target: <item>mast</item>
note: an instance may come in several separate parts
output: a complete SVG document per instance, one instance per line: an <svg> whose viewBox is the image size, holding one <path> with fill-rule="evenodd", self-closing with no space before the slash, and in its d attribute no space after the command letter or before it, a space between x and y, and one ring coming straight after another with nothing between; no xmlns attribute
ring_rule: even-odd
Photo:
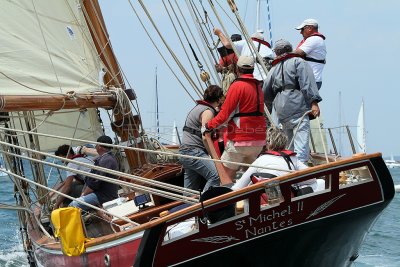
<svg viewBox="0 0 400 267"><path fill-rule="evenodd" d="M160 136L159 119L159 115L158 98L158 87L157 70L157 66L155 69L155 91L156 109L155 117L156 123L157 135L157 139L160 140Z"/></svg>
<svg viewBox="0 0 400 267"><path fill-rule="evenodd" d="M122 76L121 71L109 41L109 37L101 11L97 0L90 1L83 1L83 3L87 13L86 19L99 56L106 66L106 71L104 83L109 86L113 86L126 89ZM141 136L143 128L139 114L134 116L130 111L128 114L126 110L122 110L114 115L115 121L112 128L115 133L119 136L122 142L127 142L131 145L135 146L139 148L144 148L144 143ZM125 150L128 162L131 169L138 168L147 162L147 161L143 152L129 150ZM131 97L130 100L134 100L136 98ZM116 125L121 127L114 126Z"/></svg>
<svg viewBox="0 0 400 267"><path fill-rule="evenodd" d="M257 1L256 17L256 32L261 31L260 26L260 2L262 1L258 0Z"/></svg>

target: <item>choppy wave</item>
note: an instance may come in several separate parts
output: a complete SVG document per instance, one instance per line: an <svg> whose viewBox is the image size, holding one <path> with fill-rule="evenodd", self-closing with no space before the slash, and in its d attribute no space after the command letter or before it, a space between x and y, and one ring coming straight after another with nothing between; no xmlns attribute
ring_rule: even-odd
<svg viewBox="0 0 400 267"><path fill-rule="evenodd" d="M26 253L24 252L22 244L18 244L10 248L1 250L0 253L0 266L5 267L29 267L28 261L27 260Z"/></svg>

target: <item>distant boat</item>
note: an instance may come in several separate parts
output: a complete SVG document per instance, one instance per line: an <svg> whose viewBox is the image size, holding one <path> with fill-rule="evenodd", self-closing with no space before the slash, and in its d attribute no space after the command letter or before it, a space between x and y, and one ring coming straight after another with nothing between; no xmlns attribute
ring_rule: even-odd
<svg viewBox="0 0 400 267"><path fill-rule="evenodd" d="M400 162L395 160L394 159L393 155L391 155L391 159L385 160L385 164L386 164L388 168L400 168Z"/></svg>

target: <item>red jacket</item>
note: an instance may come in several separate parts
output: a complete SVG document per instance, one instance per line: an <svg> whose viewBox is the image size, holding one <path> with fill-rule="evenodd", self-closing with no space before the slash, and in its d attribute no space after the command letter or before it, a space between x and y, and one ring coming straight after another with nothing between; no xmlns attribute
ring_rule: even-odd
<svg viewBox="0 0 400 267"><path fill-rule="evenodd" d="M219 64L224 67L226 67L232 64L236 64L238 60L237 55L236 57L235 53L231 53L231 54L225 56L221 58L220 59Z"/></svg>
<svg viewBox="0 0 400 267"><path fill-rule="evenodd" d="M266 140L266 121L264 117L264 96L259 82L254 78L252 74L244 74L232 83L229 89L225 100L218 115L208 122L207 125L209 129L213 129L217 128L224 123L228 121L228 128L227 139L234 141L251 141Z"/></svg>

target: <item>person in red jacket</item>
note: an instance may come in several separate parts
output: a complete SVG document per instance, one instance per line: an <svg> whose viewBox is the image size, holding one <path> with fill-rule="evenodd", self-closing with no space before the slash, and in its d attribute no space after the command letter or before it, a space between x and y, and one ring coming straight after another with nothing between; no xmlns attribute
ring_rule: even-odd
<svg viewBox="0 0 400 267"><path fill-rule="evenodd" d="M252 163L257 157L266 143L266 121L264 117L264 98L261 87L260 82L253 77L254 65L254 58L250 56L240 56L237 63L237 74L238 78L232 83L229 89L225 100L218 115L207 123L202 129L203 133L220 127L227 123L228 124L227 137L228 140L221 158L223 160L243 163ZM224 163L227 173L233 181L237 170L241 167L233 163Z"/></svg>

